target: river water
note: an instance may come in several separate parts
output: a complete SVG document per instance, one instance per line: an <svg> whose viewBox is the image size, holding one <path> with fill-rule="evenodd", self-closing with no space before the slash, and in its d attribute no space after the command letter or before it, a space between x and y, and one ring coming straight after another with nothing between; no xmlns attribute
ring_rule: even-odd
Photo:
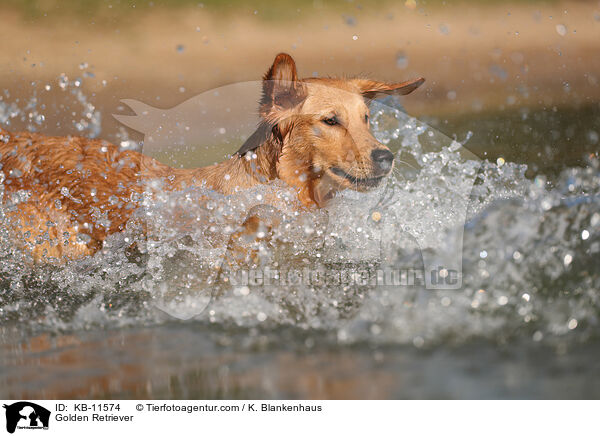
<svg viewBox="0 0 600 436"><path fill-rule="evenodd" d="M477 148L490 139L477 130L463 145L401 111L392 99L372 106L373 132L397 154L396 169L385 185L369 193L344 192L318 213L297 212L285 186L260 187L228 198L200 188L156 196L144 209L154 224L147 239L134 227L111 238L105 250L93 257L64 265L33 267L12 242L4 224L0 226L0 397L19 398L598 398L600 365L600 163L581 151L599 138L589 125L579 137L580 147L560 135L553 144L535 145L563 150L544 168L541 154L511 163L516 143L494 144L494 157ZM278 195L283 222L274 231L274 240L262 249L259 273L249 267L245 276L222 267L222 241L213 234L239 220L248 209L270 195ZM489 128L513 130L531 122L527 118L511 113L497 117ZM78 99L91 114L81 132L95 135L102 134L95 110L80 93ZM202 223L193 229L177 227L172 215L183 208ZM447 286L431 286L429 273L442 271ZM4 105L0 113L9 122L21 109ZM570 146L576 165L561 163L561 157ZM266 269L277 273L266 280ZM0 221L7 220L0 208Z"/></svg>

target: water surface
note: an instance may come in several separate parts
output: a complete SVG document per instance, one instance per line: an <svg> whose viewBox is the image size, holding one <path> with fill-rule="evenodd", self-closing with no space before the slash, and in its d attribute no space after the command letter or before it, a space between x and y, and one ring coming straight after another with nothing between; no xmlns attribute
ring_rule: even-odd
<svg viewBox="0 0 600 436"><path fill-rule="evenodd" d="M293 213L293 195L281 200L286 223L276 230L276 243L267 248L264 260L281 271L322 268L351 273L373 272L380 268L422 269L426 257L447 261L455 254L448 241L462 240L462 286L457 290L430 290L418 281L409 284L347 283L298 283L284 286L233 284L212 273L219 240L208 237L210 226L226 226L262 197L287 191L284 186L260 187L229 199L199 188L160 196L147 206L156 230L147 241L135 227L110 239L107 249L92 258L60 266L34 268L11 241L4 225L0 227L0 396L14 398L573 398L600 397L598 316L600 312L600 171L598 159L589 156L598 143L597 107L523 115L523 110L474 116L461 121L429 120L430 126L402 113L390 102L372 115L375 135L397 153L397 169L384 187L367 194L346 192L319 214ZM206 219L197 229L182 229L173 224L173 211L183 204L189 214ZM453 127L461 140L474 131L466 145L473 153L439 134ZM466 199L461 188L470 187ZM195 201L208 195L212 201ZM383 216L374 221L374 210ZM82 130L98 128L93 123Z"/></svg>

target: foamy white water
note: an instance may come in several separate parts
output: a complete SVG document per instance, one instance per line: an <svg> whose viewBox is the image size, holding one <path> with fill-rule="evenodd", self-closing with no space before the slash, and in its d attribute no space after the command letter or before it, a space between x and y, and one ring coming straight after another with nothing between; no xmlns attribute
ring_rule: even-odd
<svg viewBox="0 0 600 436"><path fill-rule="evenodd" d="M516 338L548 343L576 338L584 342L597 336L600 307L600 173L598 160L591 160L585 168L565 168L552 186L539 174L533 181L525 177L525 165L481 161L458 144L394 107L392 99L372 109L373 134L397 153L396 170L385 185L369 193L343 192L322 212L295 212L293 195L284 185L260 186L229 198L202 188L158 195L140 212L153 222L149 240L135 226L110 238L105 249L94 257L59 266L31 267L26 254L19 251L7 235L5 210L9 202L4 197L0 213L0 321L36 332L53 332L111 328L123 326L158 325L178 319L223 328L261 329L275 338L282 327L321 332L333 343L410 344L419 347L470 342L475 339L504 341ZM286 219L274 230L274 242L263 247L261 271L268 267L280 273L320 271L346 278L346 282L282 282L280 277L264 285L232 284L219 269L228 235L249 211L271 195L280 196L279 211ZM419 277L411 283L363 283L356 277L362 274L373 277L377 270L419 271L427 261L435 265L462 264L462 287L454 290L429 290ZM0 120L33 119L40 130L44 120L34 105L21 108L0 101ZM80 92L73 93L95 121L81 128L92 136L100 134L99 117ZM182 228L173 221L174 212L183 209L199 223L195 228Z"/></svg>

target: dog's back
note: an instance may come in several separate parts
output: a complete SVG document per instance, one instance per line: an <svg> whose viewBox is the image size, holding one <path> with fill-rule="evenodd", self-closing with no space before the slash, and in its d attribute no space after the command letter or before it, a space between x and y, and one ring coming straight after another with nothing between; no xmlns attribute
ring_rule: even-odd
<svg viewBox="0 0 600 436"><path fill-rule="evenodd" d="M4 177L4 195L3 202L17 240L32 250L34 258L39 259L43 257L76 258L96 252L107 235L123 230L133 210L137 209L137 201L142 191L141 174L149 170L158 177L168 176L170 168L136 152L119 150L116 146L105 141L76 137L54 137L26 132L15 134L0 129L0 162Z"/></svg>

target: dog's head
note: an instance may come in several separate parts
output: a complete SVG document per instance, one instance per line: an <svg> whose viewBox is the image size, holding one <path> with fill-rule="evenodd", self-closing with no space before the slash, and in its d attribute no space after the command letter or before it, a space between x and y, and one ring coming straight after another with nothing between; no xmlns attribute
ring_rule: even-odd
<svg viewBox="0 0 600 436"><path fill-rule="evenodd" d="M276 175L287 183L300 189L300 199L306 204L315 203L321 205L336 191L347 188L362 191L375 187L393 170L394 156L388 148L376 140L370 131L368 102L379 94L393 94L404 95L413 91L425 81L421 78L401 83L385 83L364 79L345 79L323 78L298 79L294 60L288 54L279 54L263 80L263 98L260 103L260 114L263 120L261 130L271 137L267 143L276 145ZM259 138L245 143L238 153L242 155L262 144Z"/></svg>

